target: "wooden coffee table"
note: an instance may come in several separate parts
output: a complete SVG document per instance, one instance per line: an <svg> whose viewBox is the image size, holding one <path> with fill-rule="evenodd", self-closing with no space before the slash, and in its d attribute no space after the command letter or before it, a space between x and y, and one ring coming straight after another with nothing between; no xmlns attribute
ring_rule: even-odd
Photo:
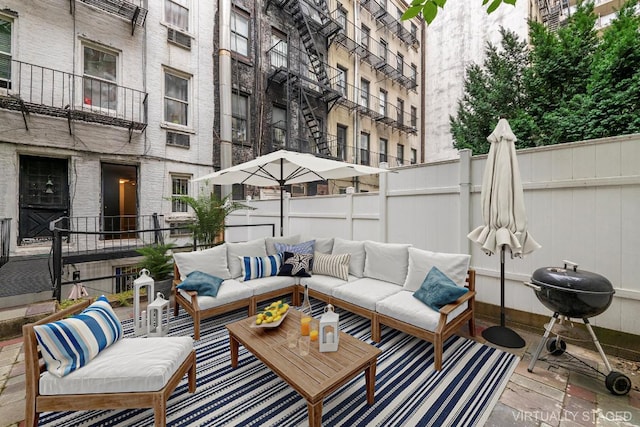
<svg viewBox="0 0 640 427"><path fill-rule="evenodd" d="M338 352L319 352L318 341L311 342L308 356L299 355L298 348L288 349L286 336L288 330L300 330L301 312L291 309L279 327L275 328L256 328L251 326L255 320L255 316L225 325L229 333L231 357L231 366L237 368L239 343L243 346L307 400L309 426L321 426L322 414L322 400L364 370L365 375L367 403L374 404L376 361L381 350L341 331Z"/></svg>

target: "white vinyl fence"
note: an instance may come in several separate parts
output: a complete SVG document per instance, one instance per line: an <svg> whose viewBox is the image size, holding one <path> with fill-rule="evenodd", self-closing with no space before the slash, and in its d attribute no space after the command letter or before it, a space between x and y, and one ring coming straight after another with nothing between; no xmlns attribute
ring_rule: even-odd
<svg viewBox="0 0 640 427"><path fill-rule="evenodd" d="M563 266L563 260L575 261L581 269L601 274L610 280L616 292L611 308L590 321L597 326L640 335L640 283L636 269L640 267L640 134L521 150L517 153L525 195L529 232L543 247L522 259L506 257L505 307L544 315L551 314L536 298L533 291L522 284L538 267ZM460 159L393 169L391 173L380 175L380 193L361 193L327 196L285 198L285 234L301 234L306 237L339 237L350 239L410 243L419 248L443 252L471 253L471 265L477 272L478 301L499 305L499 255L488 256L466 238L468 232L481 224L480 193L486 155L472 156L469 150L462 150ZM280 200L249 201L257 210L236 212L228 220L229 224L274 223L279 231ZM270 234L270 229L263 227L252 229L231 229L226 238L230 241L246 240Z"/></svg>

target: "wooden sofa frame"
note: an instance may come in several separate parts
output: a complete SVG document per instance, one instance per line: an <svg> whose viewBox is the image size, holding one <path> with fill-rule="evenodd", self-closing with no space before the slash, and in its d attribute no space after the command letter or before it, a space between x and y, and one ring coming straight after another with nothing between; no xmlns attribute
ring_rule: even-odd
<svg viewBox="0 0 640 427"><path fill-rule="evenodd" d="M205 309L200 309L197 299L197 292L193 291L184 291L189 295L190 299L185 298L181 293L177 291L177 285L181 283L178 265L174 263L174 280L172 286L172 294L174 302L174 316L179 315L179 308L181 307L193 318L194 326L194 340L200 340L200 325L202 320L238 309L247 308L249 317L257 313L258 305L262 302L272 300L284 296L293 295L293 305L300 305L296 284L284 288L242 299L218 306Z"/></svg>
<svg viewBox="0 0 640 427"><path fill-rule="evenodd" d="M454 302L445 306L440 309L440 317L438 325L435 331L429 331L401 321L389 316L383 315L343 300L309 289L309 296L331 304L371 320L371 339L375 342L381 341L381 325L385 325L430 342L434 344L434 366L437 371L442 370L443 345L444 341L455 333L464 323L468 323L470 337L475 337L475 320L474 316L475 304L475 270L469 268L465 282L469 291ZM447 316L465 302L469 302L467 308L452 321L447 323ZM297 292L304 293L304 287L300 284Z"/></svg>
<svg viewBox="0 0 640 427"><path fill-rule="evenodd" d="M163 388L157 391L139 392L75 394L43 395L39 394L39 383L41 374L46 370L45 365L40 353L35 332L33 327L62 319L79 312L90 305L91 301L87 300L50 315L34 323L24 325L23 330L25 365L26 399L25 406L25 426L34 427L38 425L39 413L47 411L64 411L153 408L154 414L154 423L156 427L166 427L166 404L168 399L180 382L184 375L188 373L188 388L190 393L194 393L196 389L196 354L194 349L169 380Z"/></svg>

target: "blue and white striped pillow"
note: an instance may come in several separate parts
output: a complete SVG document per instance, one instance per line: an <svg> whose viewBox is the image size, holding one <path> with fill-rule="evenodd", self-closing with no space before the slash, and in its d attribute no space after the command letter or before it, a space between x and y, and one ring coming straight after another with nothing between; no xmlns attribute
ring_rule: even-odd
<svg viewBox="0 0 640 427"><path fill-rule="evenodd" d="M277 275L283 260L283 253L277 253L277 254L264 257L239 257L241 262L242 270L242 274L240 278L241 281L245 281L258 278L273 276Z"/></svg>
<svg viewBox="0 0 640 427"><path fill-rule="evenodd" d="M48 372L58 377L62 377L79 368L86 365L89 361L96 357L98 353L121 338L123 334L122 325L105 297L101 296L97 300L76 316L43 325L36 325L34 329Z"/></svg>

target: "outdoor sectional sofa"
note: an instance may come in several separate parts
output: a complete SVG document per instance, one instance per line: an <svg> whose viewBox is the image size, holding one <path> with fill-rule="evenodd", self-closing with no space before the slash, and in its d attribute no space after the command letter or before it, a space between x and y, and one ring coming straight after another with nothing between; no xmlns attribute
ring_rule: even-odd
<svg viewBox="0 0 640 427"><path fill-rule="evenodd" d="M246 307L250 316L256 313L261 302L292 295L292 305L298 306L306 285L310 296L365 317L371 321L371 339L377 343L381 338L381 325L385 325L434 343L434 364L437 371L442 368L443 342L467 322L470 335L474 336L475 271L469 269L470 255L431 252L415 248L408 244L382 243L371 241L358 241L335 238L303 238L298 235L278 238L264 238L241 243L226 243L210 249L195 252L175 253L174 314L178 314L180 306L194 318L194 339L200 339L200 323L202 319ZM310 277L267 275L273 273L268 265L279 253L276 248L294 251L313 241L313 268L309 268ZM433 269L443 273L446 282L465 293L435 310L414 296L432 274ZM186 291L178 286L193 272L202 272L222 279L215 297L199 294L196 290ZM431 285L439 286L437 281L430 280Z"/></svg>

